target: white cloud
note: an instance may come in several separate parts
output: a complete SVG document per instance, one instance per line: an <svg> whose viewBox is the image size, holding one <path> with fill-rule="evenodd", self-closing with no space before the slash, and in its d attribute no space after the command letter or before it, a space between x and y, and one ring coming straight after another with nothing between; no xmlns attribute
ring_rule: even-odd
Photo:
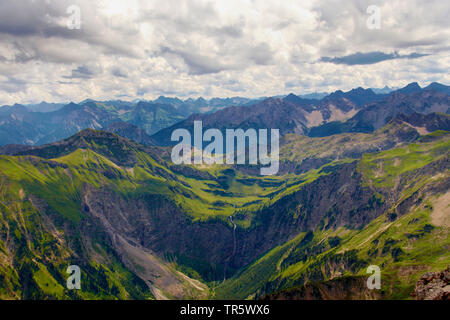
<svg viewBox="0 0 450 320"><path fill-rule="evenodd" d="M64 0L57 1L35 0L0 1L0 104L36 102L41 100L54 101L79 101L86 98L109 99L123 97L151 99L162 94L184 96L266 96L293 92L298 93L352 88L357 86L378 87L386 85L400 86L412 81L425 84L431 81L450 82L449 68L450 26L448 20L450 5L447 1L393 1L365 0L284 1L232 0L208 1L194 0L114 1ZM396 52L401 56L429 54L415 59L393 59L371 64L337 64L324 61L347 61L359 52L368 57L374 53L390 55ZM68 5L78 5L81 10L81 30L70 30L65 25ZM378 5L381 9L381 30L369 30L366 26L367 15L366 10L369 5Z"/></svg>

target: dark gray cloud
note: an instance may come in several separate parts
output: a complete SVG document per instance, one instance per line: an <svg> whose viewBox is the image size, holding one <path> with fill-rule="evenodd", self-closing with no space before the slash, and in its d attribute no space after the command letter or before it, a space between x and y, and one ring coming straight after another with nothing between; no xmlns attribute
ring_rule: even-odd
<svg viewBox="0 0 450 320"><path fill-rule="evenodd" d="M75 69L72 70L71 75L63 77L69 79L90 79L102 73L102 69L100 66L93 64L95 65L83 65L79 66Z"/></svg>
<svg viewBox="0 0 450 320"><path fill-rule="evenodd" d="M6 41L12 45L15 52L12 60L19 63L35 60L47 62L64 63L80 62L80 58L68 51L75 50L79 51L88 46L91 53L90 59L85 56L81 58L94 61L99 50L103 54L135 57L139 54L128 45L126 40L130 41L139 35L139 31L132 25L115 26L103 16L98 14L97 4L93 1L86 1L60 0L56 1L36 0L15 0L13 1L0 1L0 32L1 42ZM70 15L66 10L73 5L79 6L81 13L81 29L71 29L67 27ZM71 45L64 48L60 47L49 52L49 43L58 41L63 42L72 41Z"/></svg>
<svg viewBox="0 0 450 320"><path fill-rule="evenodd" d="M260 43L260 44L249 48L248 51L248 56L251 61L258 65L269 65L273 63L274 55L274 53L270 47L267 43Z"/></svg>
<svg viewBox="0 0 450 320"><path fill-rule="evenodd" d="M224 52L204 54L199 52L199 50L194 45L184 50L168 48L163 46L158 54L161 54L169 58L175 56L181 59L188 68L188 73L191 75L201 75L219 73L219 72L229 70L244 69L251 65L269 65L274 63L274 53L270 46L266 43L260 43L256 45L248 45L245 47L241 47L239 52L232 51L234 54L232 62L224 62L224 56L230 55L230 52L224 51Z"/></svg>
<svg viewBox="0 0 450 320"><path fill-rule="evenodd" d="M136 92L136 96L139 96L140 97L151 91L150 88L139 88Z"/></svg>
<svg viewBox="0 0 450 320"><path fill-rule="evenodd" d="M231 23L229 22L225 23L220 20L220 12L216 9L213 0L212 2L191 0L186 2L182 1L178 3L175 1L170 5L171 0L165 4L167 7L177 6L183 10L155 10L155 8L147 10L142 10L139 17L139 21L141 22L164 26L160 31L164 30L171 32L175 31L178 34L188 34L186 35L200 34L206 37L216 38L222 40L228 37L236 39L240 38L244 36L245 19L243 15L236 21Z"/></svg>
<svg viewBox="0 0 450 320"><path fill-rule="evenodd" d="M383 61L397 59L414 59L430 55L427 54L414 53L403 55L396 52L392 53L376 52L369 52L365 53L357 52L356 53L340 57L323 57L319 60L323 62L328 62L336 64L342 64L351 66L356 65L366 65L375 64Z"/></svg>
<svg viewBox="0 0 450 320"><path fill-rule="evenodd" d="M126 71L119 67L113 67L111 70L111 74L117 77L122 78L126 78L128 77L128 73L127 75Z"/></svg>
<svg viewBox="0 0 450 320"><path fill-rule="evenodd" d="M165 55L170 55L178 57L182 59L188 68L188 73L192 75L198 75L216 73L220 72L230 68L221 64L219 59L215 59L211 57L199 54L195 52L191 52L162 47L161 52Z"/></svg>
<svg viewBox="0 0 450 320"><path fill-rule="evenodd" d="M6 81L0 82L0 91L11 93L25 92L29 84L25 81L12 76L8 76L10 77L7 77Z"/></svg>
<svg viewBox="0 0 450 320"><path fill-rule="evenodd" d="M243 35L243 25L229 25L221 27L220 27L213 29L212 28L212 33L215 34L220 35L224 35L233 38L241 38Z"/></svg>
<svg viewBox="0 0 450 320"><path fill-rule="evenodd" d="M0 1L0 33L6 34L17 37L21 37L35 35L40 35L46 37L57 35L60 31L64 33L67 29L60 28L49 23L49 18L62 16L62 9L58 6L52 6L45 1L28 1L19 0L15 1Z"/></svg>

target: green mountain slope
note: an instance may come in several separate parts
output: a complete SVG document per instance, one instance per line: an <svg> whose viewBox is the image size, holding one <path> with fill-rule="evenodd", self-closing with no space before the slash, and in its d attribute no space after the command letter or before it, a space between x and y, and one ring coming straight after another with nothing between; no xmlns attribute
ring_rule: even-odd
<svg viewBox="0 0 450 320"><path fill-rule="evenodd" d="M232 278L226 281L214 290L216 298L232 297L240 299L271 294L269 298L385 298L408 299L420 275L428 271L443 270L450 262L450 222L449 209L450 203L449 158L449 138L433 142L412 144L405 147L374 154L366 155L358 162L357 169L363 176L366 185L377 190L379 201L387 201L394 193L399 194L384 213L363 227L355 229L344 225L333 228L326 228L327 221L318 225L315 229L300 234L282 245L276 247ZM369 265L379 265L382 273L382 287L380 291L370 292L364 284L366 277L366 270Z"/></svg>
<svg viewBox="0 0 450 320"><path fill-rule="evenodd" d="M366 266L371 263L380 263L387 278L382 297L405 297L414 279L424 270L439 268L450 261L440 250L448 245L447 215L443 215L449 185L448 168L449 136L444 130L420 137L407 129L406 140L400 139L396 146L413 137L415 143L378 153L366 154L361 157L332 157L319 167L278 176L259 177L228 166L175 166L166 160L171 149L144 146L110 133L93 130L85 130L63 141L39 147L19 148L14 155L0 155L0 298L49 299L124 299L237 298L258 297L308 283L346 277L361 277ZM65 288L66 268L74 263L82 269L82 291L70 291ZM387 127L375 136L358 136L362 145L388 140L386 132L400 132L403 127L398 124L396 129ZM411 277L399 283L397 272L412 266ZM310 140L314 144L335 144L321 139ZM282 151L281 158L295 157Z"/></svg>

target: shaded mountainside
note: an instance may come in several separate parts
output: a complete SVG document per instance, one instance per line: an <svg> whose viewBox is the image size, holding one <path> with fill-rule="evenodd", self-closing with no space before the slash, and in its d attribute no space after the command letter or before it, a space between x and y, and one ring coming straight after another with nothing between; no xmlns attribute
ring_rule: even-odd
<svg viewBox="0 0 450 320"><path fill-rule="evenodd" d="M405 94L398 92L392 93L383 100L366 106L351 118L344 122L329 122L317 127L313 127L309 132L309 136L314 137L321 137L339 133L350 132L372 132L384 126L387 122L398 114L402 114L409 115L415 113L427 114L437 112L448 113L450 108L450 96L444 93L432 90L421 90L421 91Z"/></svg>
<svg viewBox="0 0 450 320"><path fill-rule="evenodd" d="M319 167L328 162L345 158L358 159L365 153L371 153L386 150L413 142L432 132L439 131L450 131L450 115L433 113L426 115L415 113L410 115L399 114L391 120L388 124L372 133L347 133L339 134L318 138L313 138L291 134L283 137L281 141L280 158L280 173L302 173ZM251 172L256 172L254 167ZM431 139L431 136L426 139Z"/></svg>
<svg viewBox="0 0 450 320"><path fill-rule="evenodd" d="M124 121L137 126L145 130L148 134L152 134L185 118L185 116L173 106L168 104L164 104L144 102L141 101L129 112L120 116Z"/></svg>
<svg viewBox="0 0 450 320"><path fill-rule="evenodd" d="M40 145L57 141L71 136L84 129L105 129L118 122L126 122L145 130L146 134L151 134L165 127L184 119L183 115L172 106L145 102L140 102L135 105L131 105L123 103L115 103L107 104L88 100L80 104L70 103L55 111L47 112L34 112L21 105L0 108L0 145L15 144Z"/></svg>
<svg viewBox="0 0 450 320"><path fill-rule="evenodd" d="M424 115L422 114L415 113L408 115L402 114L398 114L391 122L404 123L408 125L417 130L420 134L425 135L431 132L439 130L450 131L450 115L442 113L433 113Z"/></svg>
<svg viewBox="0 0 450 320"><path fill-rule="evenodd" d="M209 100L201 99L188 99L184 101L174 98L161 97L153 101L128 102L119 100L99 101L88 99L77 104L73 103L65 104L43 102L39 104L4 106L0 107L0 145L17 144L37 145L56 141L67 138L83 129L104 129L114 123L120 121L135 125L146 131L147 134L152 134L166 127L176 123L195 113L210 112L234 105L252 105L253 100L242 98L228 98L224 99L216 98Z"/></svg>
<svg viewBox="0 0 450 320"><path fill-rule="evenodd" d="M145 130L137 126L124 122L115 122L103 130L105 131L114 133L120 136L141 144L146 145L155 145L155 141L145 132Z"/></svg>
<svg viewBox="0 0 450 320"><path fill-rule="evenodd" d="M282 98L269 98L255 104L250 107L244 106L231 107L209 114L196 114L183 121L162 130L151 136L161 145L170 145L175 144L170 141L172 131L179 128L184 128L193 133L193 125L194 121L202 121L205 129L212 128L216 128L223 131L228 128L240 128L245 129L252 128L256 129L265 128L276 128L280 130L280 134L294 133L303 135L307 133L309 127L320 124L325 121L329 121L346 120L355 114L360 106L346 98L345 94L327 97L321 100L308 99L304 99L292 94Z"/></svg>
<svg viewBox="0 0 450 320"><path fill-rule="evenodd" d="M428 114L438 112L447 113L450 107L450 98L444 85L432 84L423 90L416 84L411 84L406 87L388 94L376 94L370 89L357 88L347 92L337 91L319 100L307 99L291 94L283 98L268 98L249 107L231 107L209 114L197 114L156 133L151 137L161 145L172 145L176 143L170 140L171 134L175 129L182 128L188 129L192 134L194 121L202 121L205 130L209 128L216 128L224 131L228 128L254 129L265 128L279 129L282 136L291 133L316 137L322 137L345 132L360 132L369 133L381 128L399 113L408 115L413 113Z"/></svg>
<svg viewBox="0 0 450 320"><path fill-rule="evenodd" d="M161 96L152 102L156 103L169 104L176 108L181 114L187 117L193 114L200 113L211 113L227 107L234 106L241 106L245 105L249 106L257 102L260 99L251 99L239 97L223 98L214 98L207 100L201 97L197 98L198 99L189 98L183 101L183 100L176 98L172 98Z"/></svg>
<svg viewBox="0 0 450 320"><path fill-rule="evenodd" d="M85 128L100 129L105 127L118 120L118 117L99 107L93 103L88 103L81 105L71 103L56 111L44 113L38 112L32 112L23 106L17 105L11 107L9 111L0 112L0 145L13 144L26 144L30 145L43 144L56 141L70 136Z"/></svg>
<svg viewBox="0 0 450 320"><path fill-rule="evenodd" d="M445 94L450 95L450 86L448 86L435 82L431 83L431 84L424 88L426 90L434 90L440 92L447 93Z"/></svg>
<svg viewBox="0 0 450 320"><path fill-rule="evenodd" d="M194 121L202 121L204 129L213 128L225 131L228 128L253 128L257 129L262 128L280 128L280 132L283 134L290 132L294 132L302 134L306 131L306 125L305 110L297 104L281 99L273 98L269 98L250 107L230 107L211 114L196 114L183 121L162 130L151 136L161 145L172 145L177 142L171 142L171 135L173 131L179 128L183 128L188 129L192 134Z"/></svg>
<svg viewBox="0 0 450 320"><path fill-rule="evenodd" d="M364 89L359 87L346 92L342 92L344 91L339 90L329 95L325 100L334 100L342 98L346 99L352 102L356 105L360 107L368 103L369 103L381 100L385 96L377 94L371 89Z"/></svg>
<svg viewBox="0 0 450 320"><path fill-rule="evenodd" d="M377 291L368 289L366 283L366 277L343 277L327 281L311 283L306 284L300 287L296 287L288 289L262 297L260 299L268 301L271 300L371 300L380 299L381 295Z"/></svg>
<svg viewBox="0 0 450 320"><path fill-rule="evenodd" d="M25 105L26 108L31 111L36 112L50 112L55 111L60 109L65 105L61 103L48 103L44 101L40 102L42 103L35 104L31 104Z"/></svg>

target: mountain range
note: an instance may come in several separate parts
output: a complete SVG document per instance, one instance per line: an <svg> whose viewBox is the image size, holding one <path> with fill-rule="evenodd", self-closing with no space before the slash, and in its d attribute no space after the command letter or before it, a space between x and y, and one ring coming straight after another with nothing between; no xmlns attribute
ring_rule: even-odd
<svg viewBox="0 0 450 320"><path fill-rule="evenodd" d="M153 101L145 101L129 102L118 100L101 101L85 100L79 103L64 104L43 102L35 105L17 105L0 107L0 145L13 144L39 145L64 139L85 128L104 129L116 122L126 122L145 130L148 135L154 135L153 142L163 145L171 144L168 132L174 128L189 125L196 119L201 119L210 126L220 128L230 125L279 128L283 134L290 133L320 135L357 130L369 130L359 123L357 119L345 124L340 123L348 120L367 107L371 103L380 103L397 93L398 99L386 102L387 108L392 103L401 103L399 94L406 95L427 91L433 91L448 94L450 87L437 83L433 83L423 89L415 82L403 88L384 94L376 93L371 89L358 88L345 92L339 90L327 95L320 93L297 96L293 94L285 96L255 99L239 98L215 98L208 100L202 98L181 100L177 98L160 97ZM399 110L399 112L409 112L409 110ZM217 122L224 120L222 126ZM316 99L311 97L321 97Z"/></svg>
<svg viewBox="0 0 450 320"><path fill-rule="evenodd" d="M372 132L385 124L395 115L401 113L406 114L417 113L448 112L450 104L448 92L448 86L441 85L436 83L422 89L415 82L405 87L387 94L376 94L370 89L357 88L346 92L339 90L319 100L301 98L293 94L280 98L268 98L253 105L249 108L240 106L231 107L208 114L195 114L182 121L153 134L152 138L160 145L170 145L175 143L170 140L172 131L183 127L193 132L193 124L195 120L202 120L204 128L216 128L222 130L229 128L240 128L244 129L253 128L278 128L282 135L290 133L312 136L324 136L346 132Z"/></svg>
<svg viewBox="0 0 450 320"><path fill-rule="evenodd" d="M250 105L225 107L213 112L185 116L168 101L125 103L87 101L44 113L31 111L20 105L0 108L0 135L5 142L0 148L0 299L410 299L418 280L429 271L443 271L450 263L450 160L450 124L448 87L436 83L424 88L412 85L386 94L376 94L372 90L359 88L347 92L337 91L319 100L291 95L264 99ZM275 176L260 176L255 165L174 165L170 158L170 132L176 128L189 128L197 118L210 128L280 128L280 171ZM69 265L78 265L82 273L81 290L67 290L65 283ZM368 265L378 265L382 271L381 290L368 290L366 283Z"/></svg>

